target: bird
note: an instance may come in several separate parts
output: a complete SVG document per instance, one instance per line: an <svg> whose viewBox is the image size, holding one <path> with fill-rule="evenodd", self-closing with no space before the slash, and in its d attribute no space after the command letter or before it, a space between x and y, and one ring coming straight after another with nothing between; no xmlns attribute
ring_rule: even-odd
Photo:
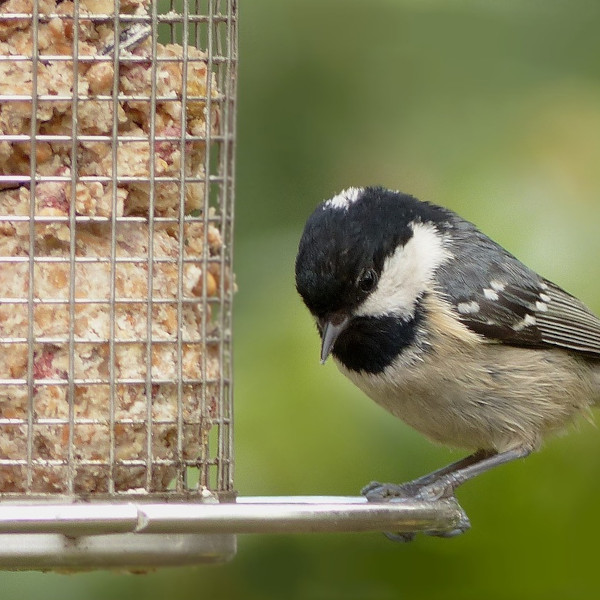
<svg viewBox="0 0 600 600"><path fill-rule="evenodd" d="M548 435L562 430L580 414L589 419L592 407L600 402L600 320L583 302L532 270L470 222L449 209L385 187L350 187L318 205L309 217L301 236L295 263L296 290L315 320L321 340L321 363L332 357L340 372L378 404L434 442L470 452L465 458L417 479L401 484L372 482L361 491L368 501L453 498L457 487L492 468L526 456L538 449ZM455 536L471 528L464 510L459 525L450 532L428 532L433 535ZM398 534L401 542L414 538Z"/></svg>

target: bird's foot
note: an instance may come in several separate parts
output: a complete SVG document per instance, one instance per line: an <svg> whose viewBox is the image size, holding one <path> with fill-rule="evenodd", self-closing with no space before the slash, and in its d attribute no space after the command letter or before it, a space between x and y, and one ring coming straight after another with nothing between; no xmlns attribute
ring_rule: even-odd
<svg viewBox="0 0 600 600"><path fill-rule="evenodd" d="M370 483L361 490L361 494L367 498L370 502L379 502L390 501L398 499L406 499L426 501L435 501L444 498L453 498L456 485L455 478L450 475L442 476L432 481L424 479L418 479L400 484L373 482Z"/></svg>
<svg viewBox="0 0 600 600"><path fill-rule="evenodd" d="M361 490L361 494L365 496L369 502L401 502L405 500L432 502L442 499L456 499L453 492L457 481L449 474L431 482L417 480L400 484L372 482ZM452 530L427 530L423 532L427 535L442 537L455 537L469 530L471 526L469 518L460 505L456 502L460 515L459 521ZM393 533L385 532L386 537L397 542L412 542L416 536L416 532L400 533Z"/></svg>

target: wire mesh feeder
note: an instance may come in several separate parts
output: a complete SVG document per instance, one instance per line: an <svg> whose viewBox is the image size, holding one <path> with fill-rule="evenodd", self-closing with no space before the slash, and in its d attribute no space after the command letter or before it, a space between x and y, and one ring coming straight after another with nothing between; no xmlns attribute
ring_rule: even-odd
<svg viewBox="0 0 600 600"><path fill-rule="evenodd" d="M232 498L231 366L231 333L234 110L236 75L236 9L233 1L73 0L9 0L0 6L0 495L4 507L11 501L127 500L196 501ZM202 540L197 535L185 553L232 554L233 538ZM163 539L153 550L168 553ZM139 549L152 553L146 538ZM178 553L179 538L170 545Z"/></svg>
<svg viewBox="0 0 600 600"><path fill-rule="evenodd" d="M456 502L373 504L353 498L235 498L233 485L231 335L233 194L237 49L237 9L235 0L7 0L0 5L0 568L25 569L141 568L224 560L235 554L236 533L301 531L450 530L461 516Z"/></svg>

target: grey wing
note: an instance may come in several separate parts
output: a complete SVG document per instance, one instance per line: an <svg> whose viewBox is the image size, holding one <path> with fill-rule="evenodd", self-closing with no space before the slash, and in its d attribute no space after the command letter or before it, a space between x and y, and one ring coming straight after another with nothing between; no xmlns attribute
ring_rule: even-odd
<svg viewBox="0 0 600 600"><path fill-rule="evenodd" d="M518 346L541 347L560 347L584 353L600 358L600 320L582 302L553 283L543 278L473 227L468 233L470 239L454 247L454 257L446 264L441 267L439 273L440 291L454 307L460 320L473 331L490 340Z"/></svg>
<svg viewBox="0 0 600 600"><path fill-rule="evenodd" d="M548 287L546 294L549 298L546 310L536 313L537 325L541 333L543 342L550 344L593 354L600 357L600 320L580 301L551 282L545 282Z"/></svg>

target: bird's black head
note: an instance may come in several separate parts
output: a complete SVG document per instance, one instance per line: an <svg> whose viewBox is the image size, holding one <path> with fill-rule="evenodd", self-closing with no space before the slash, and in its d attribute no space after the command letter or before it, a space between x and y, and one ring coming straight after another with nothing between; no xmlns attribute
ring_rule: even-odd
<svg viewBox="0 0 600 600"><path fill-rule="evenodd" d="M350 188L332 199L320 204L308 219L300 242L296 263L296 288L312 314L318 318L341 311L351 311L362 303L368 295L374 291L381 275L385 259L399 247L406 244L413 234L411 224L415 222L443 223L448 221L448 213L444 209L419 201L411 196L377 187Z"/></svg>
<svg viewBox="0 0 600 600"><path fill-rule="evenodd" d="M323 340L322 361L326 358L335 345L339 335L346 330L351 319L370 296L376 293L381 281L387 258L409 242L413 236L415 223L426 223L442 228L450 221L449 212L440 207L419 201L411 196L377 187L369 188L351 188L319 205L307 221L300 243L296 263L296 287L306 305L316 319ZM354 324L364 326L364 322L359 323L353 318ZM334 350L334 355L339 348L339 343Z"/></svg>

